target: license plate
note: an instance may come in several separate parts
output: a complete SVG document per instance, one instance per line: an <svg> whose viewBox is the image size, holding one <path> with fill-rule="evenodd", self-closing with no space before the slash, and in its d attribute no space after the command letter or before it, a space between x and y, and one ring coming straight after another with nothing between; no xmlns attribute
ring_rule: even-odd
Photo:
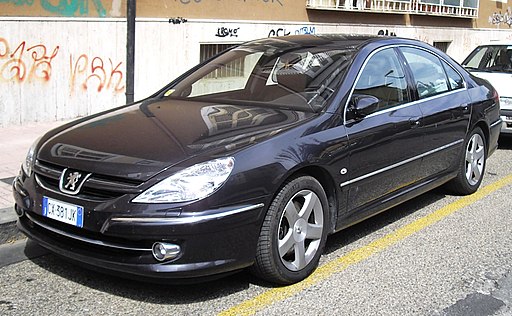
<svg viewBox="0 0 512 316"><path fill-rule="evenodd" d="M60 201L47 197L43 197L43 207L42 211L44 216L64 223L79 227L83 227L83 216L84 210L82 206L72 204Z"/></svg>

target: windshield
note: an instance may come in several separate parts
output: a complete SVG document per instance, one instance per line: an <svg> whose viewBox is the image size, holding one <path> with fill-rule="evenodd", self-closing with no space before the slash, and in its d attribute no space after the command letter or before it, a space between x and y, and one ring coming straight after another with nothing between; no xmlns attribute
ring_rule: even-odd
<svg viewBox="0 0 512 316"><path fill-rule="evenodd" d="M482 46L478 47L466 58L462 64L466 69L490 72L512 72L512 45L491 45L489 46Z"/></svg>
<svg viewBox="0 0 512 316"><path fill-rule="evenodd" d="M353 48L334 47L330 41L321 45L304 46L297 43L280 40L261 40L236 47L214 58L192 73L163 92L164 97L233 104L234 103L255 103L272 107L316 112L323 109L340 84L344 76L350 60L355 52Z"/></svg>

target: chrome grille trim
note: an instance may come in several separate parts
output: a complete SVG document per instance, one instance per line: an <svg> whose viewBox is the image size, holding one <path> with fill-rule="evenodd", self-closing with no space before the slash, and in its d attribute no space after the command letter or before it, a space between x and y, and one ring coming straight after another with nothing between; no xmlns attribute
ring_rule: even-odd
<svg viewBox="0 0 512 316"><path fill-rule="evenodd" d="M157 218L153 217L112 217L110 221L113 222L132 222L155 223L162 223L179 225L180 224L194 224L209 220L222 218L228 216L252 210L263 207L264 206L263 202L255 205L251 205L227 211L211 214L195 216L187 217L161 217Z"/></svg>
<svg viewBox="0 0 512 316"><path fill-rule="evenodd" d="M108 176L100 175L92 173L90 177L87 180L83 182L83 186L78 195L74 196L78 198L90 201L103 201L115 198L125 194L139 194L143 192L142 187L144 183L143 181L119 178L118 180L113 176L111 180ZM65 168L60 166L51 164L44 161L36 160L34 171L38 184L44 188L52 192L63 194L59 188L58 184L63 171Z"/></svg>
<svg viewBox="0 0 512 316"><path fill-rule="evenodd" d="M148 248L139 248L129 247L113 243L106 242L79 236L60 230L45 224L39 221L34 218L26 211L26 216L35 224L43 228L52 232L63 236L69 238L76 240L94 245L99 246L118 249L125 250L136 251L140 251L151 252L152 250L151 248L147 249Z"/></svg>
<svg viewBox="0 0 512 316"><path fill-rule="evenodd" d="M41 180L39 175L34 173L36 182L39 186L48 191L59 195L68 195L58 190L52 188L48 186ZM93 202L97 202L102 200L96 199L88 198L81 196L73 196L73 197L78 199Z"/></svg>
<svg viewBox="0 0 512 316"><path fill-rule="evenodd" d="M140 180L126 180L120 179L119 181L100 178L98 174L92 173L92 175L87 181L88 184L93 185L99 185L111 187L113 189L130 190L134 190L139 191L139 187L144 183ZM56 180L59 180L63 170L66 168L64 167L54 167L47 164L37 159L35 165L37 171L45 176L49 177Z"/></svg>

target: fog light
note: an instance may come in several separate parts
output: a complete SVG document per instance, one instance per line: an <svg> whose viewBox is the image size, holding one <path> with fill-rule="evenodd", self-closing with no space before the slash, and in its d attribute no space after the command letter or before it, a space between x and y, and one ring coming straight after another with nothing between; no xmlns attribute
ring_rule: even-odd
<svg viewBox="0 0 512 316"><path fill-rule="evenodd" d="M164 261L176 258L180 253L181 250L179 245L161 242L157 242L153 244L152 249L152 253L155 259L159 261Z"/></svg>
<svg viewBox="0 0 512 316"><path fill-rule="evenodd" d="M15 203L14 209L17 214L18 217L20 217L24 216L24 212L23 208L20 207L16 204Z"/></svg>

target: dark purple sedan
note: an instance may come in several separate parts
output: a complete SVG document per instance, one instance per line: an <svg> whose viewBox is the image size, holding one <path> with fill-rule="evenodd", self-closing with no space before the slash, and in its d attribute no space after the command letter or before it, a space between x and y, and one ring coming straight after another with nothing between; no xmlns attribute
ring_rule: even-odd
<svg viewBox="0 0 512 316"><path fill-rule="evenodd" d="M159 282L202 280L219 276L246 268L265 280L280 284L290 284L304 279L315 270L329 235L441 185L454 194L471 194L481 185L487 157L496 149L501 124L498 94L488 82L472 76L444 53L422 42L402 38L347 35L304 35L256 40L232 48L192 69L152 96L139 102L83 118L46 133L31 148L13 185L19 228L29 237L51 251L90 268L127 277Z"/></svg>

